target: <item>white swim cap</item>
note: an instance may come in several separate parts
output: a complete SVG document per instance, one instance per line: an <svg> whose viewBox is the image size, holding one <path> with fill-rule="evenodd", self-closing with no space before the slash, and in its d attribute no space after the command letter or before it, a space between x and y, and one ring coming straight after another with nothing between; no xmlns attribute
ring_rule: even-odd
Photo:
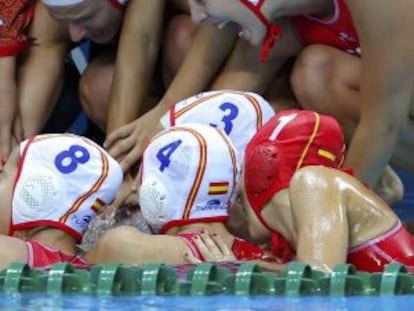
<svg viewBox="0 0 414 311"><path fill-rule="evenodd" d="M263 97L253 92L246 92L227 90L202 92L201 93L181 101L174 105L160 120L161 125L165 128L177 125L182 125L188 123L197 123L220 128L226 133L242 159L243 159L246 146L250 140L263 125L275 115L275 111Z"/></svg>
<svg viewBox="0 0 414 311"><path fill-rule="evenodd" d="M20 160L13 193L12 204L12 216L10 230L10 234L17 230L22 230L40 226L49 226L63 230L80 240L88 224L96 214L113 201L123 179L123 174L119 163L97 144L86 138L68 134L46 134L36 136L20 144Z"/></svg>
<svg viewBox="0 0 414 311"><path fill-rule="evenodd" d="M219 129L204 125L188 123L165 130L153 138L143 154L141 168L139 199L142 215L154 233L165 233L169 228L196 222L223 222L227 219L232 197L239 181L240 161L236 151L227 136Z"/></svg>

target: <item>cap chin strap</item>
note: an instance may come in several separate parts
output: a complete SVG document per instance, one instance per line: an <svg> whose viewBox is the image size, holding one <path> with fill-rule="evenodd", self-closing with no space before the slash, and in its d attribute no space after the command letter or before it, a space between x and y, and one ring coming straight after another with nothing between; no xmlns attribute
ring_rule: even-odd
<svg viewBox="0 0 414 311"><path fill-rule="evenodd" d="M127 2L127 0L109 0L114 7L122 11L124 10Z"/></svg>
<svg viewBox="0 0 414 311"><path fill-rule="evenodd" d="M270 51L282 35L282 28L276 24L272 24L264 15L260 10L265 0L259 0L255 1L249 0L238 0L253 12L259 20L263 23L267 30L267 32L264 41L263 39L262 47L260 55L260 62L265 63L268 57Z"/></svg>

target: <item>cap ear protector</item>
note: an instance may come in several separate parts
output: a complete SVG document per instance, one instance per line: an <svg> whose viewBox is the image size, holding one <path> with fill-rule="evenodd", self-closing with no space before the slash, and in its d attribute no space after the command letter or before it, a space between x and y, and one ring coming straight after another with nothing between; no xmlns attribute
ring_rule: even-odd
<svg viewBox="0 0 414 311"><path fill-rule="evenodd" d="M168 194L171 193L167 184L155 178L150 177L141 184L139 192L139 201L141 206L147 207L141 210L143 217L154 232L158 232L174 215L174 209L167 207L174 203L174 199L173 201Z"/></svg>
<svg viewBox="0 0 414 311"><path fill-rule="evenodd" d="M16 231L28 229L39 226L49 226L65 231L80 240L90 220L94 217L108 204L112 202L123 180L123 173L119 163L98 145L86 138L80 136L68 134L44 134L34 136L20 144L20 158L14 184L12 200L12 212L9 231L10 236Z"/></svg>
<svg viewBox="0 0 414 311"><path fill-rule="evenodd" d="M260 62L265 63L268 57L270 51L282 35L282 29L279 25L273 24L269 21L261 11L261 8L265 1L266 0L239 0L240 2L253 12L266 28L267 32L262 44L262 47L260 55Z"/></svg>
<svg viewBox="0 0 414 311"><path fill-rule="evenodd" d="M39 215L44 215L55 208L63 199L63 192L61 191L64 187L64 184L53 171L43 167L41 170L33 168L21 177L15 189L12 201L13 206L21 206L20 212L25 218L34 219Z"/></svg>

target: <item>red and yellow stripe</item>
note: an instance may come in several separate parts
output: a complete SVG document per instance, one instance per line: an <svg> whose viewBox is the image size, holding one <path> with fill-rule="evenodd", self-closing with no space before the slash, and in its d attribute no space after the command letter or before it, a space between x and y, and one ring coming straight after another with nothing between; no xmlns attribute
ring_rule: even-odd
<svg viewBox="0 0 414 311"><path fill-rule="evenodd" d="M194 202L198 193L205 173L207 160L207 145L206 141L203 136L196 131L192 129L180 127L174 127L169 130L176 131L182 131L191 133L195 137L198 142L199 146L199 154L200 154L197 172L187 199L184 210L183 215L183 219L188 219L190 215Z"/></svg>
<svg viewBox="0 0 414 311"><path fill-rule="evenodd" d="M206 96L199 99L188 105L177 111L175 111L175 116L174 114L175 119L177 119L188 111L201 104L213 98L220 96L224 92L219 92L221 93L217 93Z"/></svg>
<svg viewBox="0 0 414 311"><path fill-rule="evenodd" d="M91 209L96 213L97 213L106 205L104 201L98 198L97 198L93 204L92 203Z"/></svg>
<svg viewBox="0 0 414 311"><path fill-rule="evenodd" d="M296 170L300 169L306 156L307 156L309 149L313 142L318 132L320 125L320 116L319 114L314 112L315 118L315 122L314 126L313 131L305 147L297 164L296 169Z"/></svg>
<svg viewBox="0 0 414 311"><path fill-rule="evenodd" d="M225 135L223 131L218 130L218 132L222 137L226 144L226 145L228 148L232 163L233 171L233 187L231 195L232 197L234 190L235 192L236 185L238 181L237 180L238 174L237 157L236 159L235 149L233 148L229 139L228 136Z"/></svg>
<svg viewBox="0 0 414 311"><path fill-rule="evenodd" d="M315 138L320 128L320 116L318 113L314 112L315 118L315 123L313 131L301 155L300 159L297 164L296 169L296 170L300 169L306 156L307 156L309 149L314 141ZM336 155L326 149L320 148L317 150L318 155L325 158L330 160L334 163L336 159Z"/></svg>
<svg viewBox="0 0 414 311"><path fill-rule="evenodd" d="M320 155L320 156L328 159L332 161L333 162L335 162L336 158L335 154L334 154L331 152L325 149L320 148L319 150L318 148L318 155Z"/></svg>
<svg viewBox="0 0 414 311"><path fill-rule="evenodd" d="M210 195L222 195L227 194L227 193L229 189L229 182L211 182L210 184L209 182L208 193Z"/></svg>
<svg viewBox="0 0 414 311"><path fill-rule="evenodd" d="M257 119L257 123L256 125L258 131L262 126L263 124L263 117L262 110L260 104L257 99L253 96L249 94L235 91L231 92L234 93L239 94L246 97L253 106L256 112Z"/></svg>
<svg viewBox="0 0 414 311"><path fill-rule="evenodd" d="M76 201L72 206L59 220L61 222L66 222L69 216L76 212L84 202L87 199L94 193L97 192L107 177L108 175L109 163L107 158L103 153L103 152L99 150L100 156L101 154L102 166L102 171L100 176L93 186L91 187L89 191L88 191L76 200Z"/></svg>

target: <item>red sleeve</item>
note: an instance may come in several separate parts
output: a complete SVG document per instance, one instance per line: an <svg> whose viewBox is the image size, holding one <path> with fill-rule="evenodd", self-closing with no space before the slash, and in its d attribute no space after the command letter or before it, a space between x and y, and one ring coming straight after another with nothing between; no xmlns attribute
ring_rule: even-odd
<svg viewBox="0 0 414 311"><path fill-rule="evenodd" d="M0 57L15 55L30 46L33 40L27 36L27 30L33 18L35 5L36 0L0 0Z"/></svg>

